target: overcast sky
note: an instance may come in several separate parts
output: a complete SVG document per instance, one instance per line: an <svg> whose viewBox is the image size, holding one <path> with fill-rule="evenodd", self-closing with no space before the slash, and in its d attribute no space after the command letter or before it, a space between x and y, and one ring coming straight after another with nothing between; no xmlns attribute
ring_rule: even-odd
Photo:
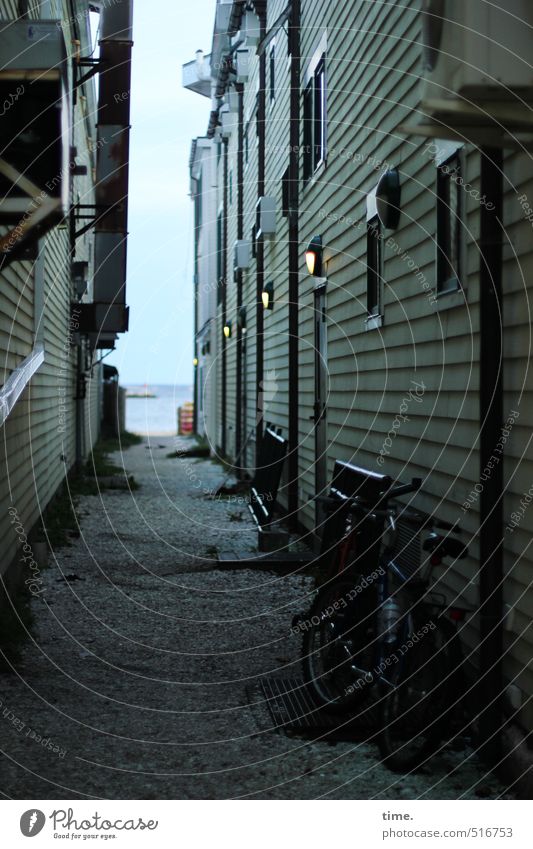
<svg viewBox="0 0 533 849"><path fill-rule="evenodd" d="M183 89L181 83L181 65L193 59L198 48L210 52L216 0L196 0L192 3L174 3L167 0L142 0L134 6L134 36L131 116L132 128L130 162L129 224L127 302L130 307L130 331L119 337L116 350L105 361L119 368L121 384L192 384L193 330L192 298L193 252L192 230L193 212L189 192L188 164L191 139L206 132L210 108L209 99Z"/></svg>

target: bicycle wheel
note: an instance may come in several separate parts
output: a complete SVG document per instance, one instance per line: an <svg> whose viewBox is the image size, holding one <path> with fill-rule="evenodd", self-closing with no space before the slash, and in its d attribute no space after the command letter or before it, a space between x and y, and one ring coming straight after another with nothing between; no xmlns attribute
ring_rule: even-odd
<svg viewBox="0 0 533 849"><path fill-rule="evenodd" d="M394 771L405 772L416 768L436 750L443 738L455 696L456 682L453 658L455 657L454 646L455 632L441 621L432 629L423 634L426 625L414 632L421 637L413 643L412 636L395 653L405 648L405 652L387 673L387 680L381 684L380 730L378 743L383 762Z"/></svg>
<svg viewBox="0 0 533 849"><path fill-rule="evenodd" d="M303 653L303 669L305 680L319 703L335 713L349 712L368 698L370 686L374 681L373 671L375 648L375 590L371 587L361 588L362 575L356 575L353 580L344 578L333 582L321 590L314 601L307 620L301 624L304 628Z"/></svg>

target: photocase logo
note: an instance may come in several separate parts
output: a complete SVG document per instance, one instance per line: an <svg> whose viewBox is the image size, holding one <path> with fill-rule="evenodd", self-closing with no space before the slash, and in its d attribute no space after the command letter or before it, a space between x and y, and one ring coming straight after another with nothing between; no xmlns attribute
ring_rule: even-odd
<svg viewBox="0 0 533 849"><path fill-rule="evenodd" d="M20 828L23 835L27 837L33 837L40 833L45 825L46 819L45 814L41 811L37 809L30 809L21 816L20 823Z"/></svg>

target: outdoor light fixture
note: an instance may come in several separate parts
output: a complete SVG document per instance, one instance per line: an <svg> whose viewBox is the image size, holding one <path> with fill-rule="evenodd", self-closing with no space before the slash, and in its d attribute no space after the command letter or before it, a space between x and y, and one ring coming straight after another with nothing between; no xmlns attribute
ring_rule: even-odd
<svg viewBox="0 0 533 849"><path fill-rule="evenodd" d="M232 323L229 321L224 325L223 329L223 333L225 338L227 339L231 338L232 334Z"/></svg>
<svg viewBox="0 0 533 849"><path fill-rule="evenodd" d="M274 285L272 281L268 281L264 286L262 293L262 300L263 306L265 310L273 310L274 300Z"/></svg>
<svg viewBox="0 0 533 849"><path fill-rule="evenodd" d="M193 366L196 367L198 366L198 359L199 358L195 357L193 359Z"/></svg>
<svg viewBox="0 0 533 849"><path fill-rule="evenodd" d="M242 333L246 333L246 306L240 306L238 314L238 324L241 329Z"/></svg>
<svg viewBox="0 0 533 849"><path fill-rule="evenodd" d="M309 274L316 277L322 277L323 273L322 269L323 263L323 250L322 237L319 235L315 235L311 240L305 253L307 267Z"/></svg>

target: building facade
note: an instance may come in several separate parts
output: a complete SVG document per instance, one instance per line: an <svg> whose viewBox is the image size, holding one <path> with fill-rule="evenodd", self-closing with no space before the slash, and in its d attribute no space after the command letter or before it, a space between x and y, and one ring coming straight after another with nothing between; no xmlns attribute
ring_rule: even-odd
<svg viewBox="0 0 533 849"><path fill-rule="evenodd" d="M189 64L185 86L210 97L204 154L210 177L199 182L197 153L191 161L197 219L196 255L216 257L196 278L196 355L198 430L209 435L213 448L252 475L265 422L272 422L290 441L279 499L293 527L321 533L315 497L326 490L337 458L402 479L423 478L417 506L463 528L470 556L442 570L437 589L450 601L459 599L474 611L463 631L473 662L485 670L496 666L505 693L504 708L527 730L533 723L531 551L533 456L531 445L530 295L533 264L531 126L523 108L533 91L530 69L523 71L532 51L521 33L524 4L445 4L449 23L437 27L438 9L415 0L397 4L303 0L246 3L217 1L208 86L205 62ZM205 308L209 311L210 344L207 355L202 339ZM316 265L311 275L305 261L310 246ZM213 377L208 389L198 375L205 368ZM469 65L468 55L481 56L482 68ZM497 32L498 48L484 49Z"/></svg>
<svg viewBox="0 0 533 849"><path fill-rule="evenodd" d="M2 111L0 122L0 280L1 433L3 447L0 474L2 556L0 562L3 585L19 582L24 573L23 547L29 545L44 512L68 473L85 461L99 435L103 392L101 354L113 347L116 334L127 329L125 286L127 190L127 137L129 133L129 105L110 115L101 98L123 93L129 85L129 57L131 50L131 1L121 0L99 4L100 12L85 0L51 0L43 3L0 0L0 80ZM126 72L116 72L118 52ZM96 72L100 75L100 100L95 87Z"/></svg>

